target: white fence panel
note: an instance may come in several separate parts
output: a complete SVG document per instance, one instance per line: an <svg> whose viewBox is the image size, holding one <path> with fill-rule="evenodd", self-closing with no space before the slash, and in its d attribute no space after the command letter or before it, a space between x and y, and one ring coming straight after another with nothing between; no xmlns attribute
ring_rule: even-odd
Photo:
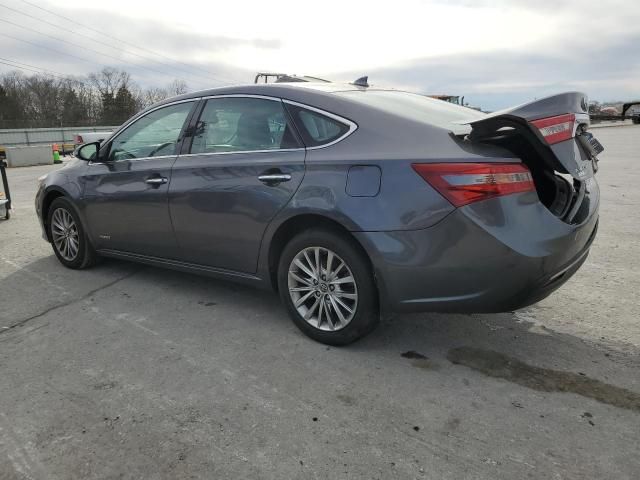
<svg viewBox="0 0 640 480"><path fill-rule="evenodd" d="M73 143L75 134L82 132L113 131L119 127L115 126L100 126L84 127L79 127L44 128L24 129L0 129L0 146L4 147L24 145L53 144L51 143Z"/></svg>

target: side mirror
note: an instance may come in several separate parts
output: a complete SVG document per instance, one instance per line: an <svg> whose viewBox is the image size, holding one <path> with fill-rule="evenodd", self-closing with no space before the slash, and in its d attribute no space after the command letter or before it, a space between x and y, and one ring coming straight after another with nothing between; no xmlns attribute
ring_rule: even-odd
<svg viewBox="0 0 640 480"><path fill-rule="evenodd" d="M80 159L86 161L92 161L96 159L100 148L100 142L93 142L84 144L77 148L75 152L75 156Z"/></svg>

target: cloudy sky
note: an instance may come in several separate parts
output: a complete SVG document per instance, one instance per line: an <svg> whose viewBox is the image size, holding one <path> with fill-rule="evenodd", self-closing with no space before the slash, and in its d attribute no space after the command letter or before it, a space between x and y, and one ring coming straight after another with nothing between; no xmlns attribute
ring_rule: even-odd
<svg viewBox="0 0 640 480"><path fill-rule="evenodd" d="M196 1L69 0L0 0L0 72L16 69L10 65L80 76L108 65L128 70L139 84L163 86L176 77L184 79L193 90L217 85L251 82L256 71L266 70L318 76L335 80L351 80L368 73L370 83L421 92L465 95L467 102L491 110L560 91L578 89L597 100L636 99L640 97L640 3L636 0L450 0L340 1L270 0Z"/></svg>

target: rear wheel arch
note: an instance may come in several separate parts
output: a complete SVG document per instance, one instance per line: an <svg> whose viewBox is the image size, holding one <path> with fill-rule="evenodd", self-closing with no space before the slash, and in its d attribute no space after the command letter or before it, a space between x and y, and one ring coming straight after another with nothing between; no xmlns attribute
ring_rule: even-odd
<svg viewBox="0 0 640 480"><path fill-rule="evenodd" d="M311 229L323 229L340 234L346 238L359 250L369 263L372 273L374 270L371 259L366 250L362 245L352 234L346 227L337 221L325 216L318 214L301 214L290 218L283 222L277 229L271 238L268 254L268 270L272 287L277 290L277 283L278 266L281 255L285 247L290 240L303 231Z"/></svg>
<svg viewBox="0 0 640 480"><path fill-rule="evenodd" d="M278 289L282 301L294 324L305 334L315 340L329 345L342 346L356 341L375 329L380 320L379 295L370 258L351 234L314 220L313 226L301 230L288 241L279 257L277 272Z"/></svg>

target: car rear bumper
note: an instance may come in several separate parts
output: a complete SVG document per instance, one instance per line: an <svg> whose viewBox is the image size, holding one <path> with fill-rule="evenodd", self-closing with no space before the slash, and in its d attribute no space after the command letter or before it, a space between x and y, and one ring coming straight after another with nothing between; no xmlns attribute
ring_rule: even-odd
<svg viewBox="0 0 640 480"><path fill-rule="evenodd" d="M596 204L589 218L581 225L567 225L551 214L537 199L536 194L520 194L481 202L458 209L434 226L423 230L383 232L358 232L354 234L367 251L373 263L377 281L381 294L381 308L390 311L425 311L479 313L511 311L538 302L558 288L574 274L586 259L597 229L598 217Z"/></svg>

